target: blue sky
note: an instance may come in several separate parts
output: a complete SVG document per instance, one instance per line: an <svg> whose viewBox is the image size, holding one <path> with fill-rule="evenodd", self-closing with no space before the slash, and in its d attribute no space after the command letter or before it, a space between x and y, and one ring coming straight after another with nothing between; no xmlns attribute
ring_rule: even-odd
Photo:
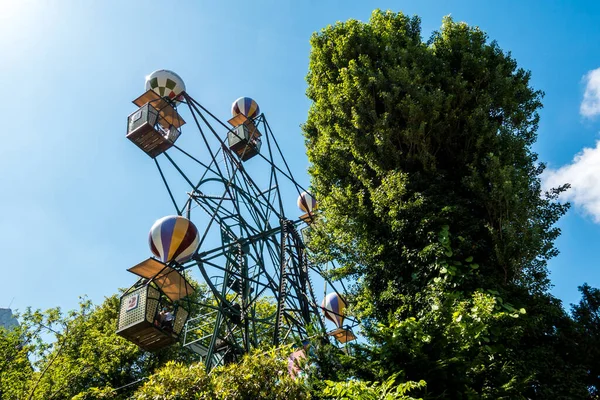
<svg viewBox="0 0 600 400"><path fill-rule="evenodd" d="M584 282L600 287L595 248L600 239L600 180L596 171L600 164L600 146L596 145L600 128L600 28L600 3L593 1L326 1L156 1L0 0L0 74L3 78L0 112L4 128L0 150L0 249L4 256L0 266L4 284L0 296L0 307L24 308L75 307L80 295L87 294L95 303L135 281L126 269L149 256L147 233L154 220L174 212L152 161L125 138L126 116L134 110L131 100L143 92L145 76L156 69L169 68L184 78L189 93L223 120L228 118L231 101L242 95L257 99L303 187L309 185L300 124L305 120L309 104L305 96L310 34L336 21L353 18L366 21L375 7L421 16L424 40L440 25L444 14L480 27L505 50L511 51L521 66L532 71L532 85L546 93L535 150L548 165L547 185L571 181L574 187L567 197L575 206L560 223L564 235L556 242L562 254L550 263L554 294L568 304L578 301L577 286ZM297 195L291 194L289 201L293 207Z"/></svg>

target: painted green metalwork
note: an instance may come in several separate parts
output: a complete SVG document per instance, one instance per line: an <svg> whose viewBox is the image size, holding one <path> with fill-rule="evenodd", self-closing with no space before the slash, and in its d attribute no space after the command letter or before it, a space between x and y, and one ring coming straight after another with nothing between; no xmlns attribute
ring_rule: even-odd
<svg viewBox="0 0 600 400"><path fill-rule="evenodd" d="M196 127L190 129L166 152L153 157L169 196L177 213L193 221L200 233L200 248L192 259L182 265L174 263L168 264L179 271L198 272L210 295L197 302L203 312L199 315L191 315L184 329L183 344L203 358L208 369L224 363L238 360L241 355L265 343L276 345L303 341L309 337L307 326L312 325L325 334L325 325L311 284L310 273L319 273L319 269L309 265L305 247L297 228L303 221L287 216L285 204L294 204L297 196L304 190L295 179L263 113L246 124L260 134L260 143L254 146L250 155L240 146L246 141L250 147L249 137L236 137L241 131L247 136L247 130L227 126L184 91L179 108L186 106ZM195 140L192 151L183 150L181 145L186 139Z"/></svg>

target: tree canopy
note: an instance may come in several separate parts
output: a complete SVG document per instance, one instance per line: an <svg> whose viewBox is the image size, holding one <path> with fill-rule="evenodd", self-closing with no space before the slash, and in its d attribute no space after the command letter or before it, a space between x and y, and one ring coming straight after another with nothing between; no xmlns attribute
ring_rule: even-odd
<svg viewBox="0 0 600 400"><path fill-rule="evenodd" d="M313 188L322 208L320 220L314 227L310 243L318 261L334 259L340 264L336 274L355 279L352 304L364 323L371 346L362 348L366 366L360 375L378 379L400 371L407 379L427 381L426 398L584 398L588 391L584 378L587 368L574 354L586 350L572 340L573 322L549 291L547 261L558 253L553 242L560 232L555 224L569 207L556 199L568 184L542 194L540 176L545 168L532 148L536 140L542 93L530 86L530 73L519 67L514 59L478 29L445 17L441 28L425 42L421 39L420 20L399 13L375 11L368 23L351 20L330 26L312 36L307 96L313 101L304 129Z"/></svg>
<svg viewBox="0 0 600 400"><path fill-rule="evenodd" d="M352 20L332 26L313 36L307 94L313 102L304 128L313 186L323 210L323 242L316 243L326 252L336 251L346 272L364 277L364 289L377 296L376 315L382 318L403 301L395 294L418 289L438 273L424 268L424 264L435 265L436 254L422 250L434 242L443 225L449 225L457 240L452 244L456 256L471 257L479 262L480 273L462 283L469 288L515 284L540 293L547 289L546 261L556 253L553 242L559 232L554 224L567 207L540 195L540 177L544 167L530 147L535 141L542 93L529 87L530 74L522 69L480 30L445 18L442 28L425 43L421 41L420 20L399 14L375 12L368 24Z"/></svg>
<svg viewBox="0 0 600 400"><path fill-rule="evenodd" d="M147 376L170 360L181 361L189 359L189 354L176 347L165 349L155 353L144 352L134 345L115 334L119 302L117 295L107 298L100 306L94 306L89 300L83 299L80 303L80 308L66 313L57 308L41 311L26 310L19 318L20 326L10 331L0 329L0 344L3 354L7 355L4 362L0 362L0 397L4 399L33 399L94 398L95 394L105 391L110 393L115 388L120 388ZM129 391L125 390L120 393L125 396Z"/></svg>

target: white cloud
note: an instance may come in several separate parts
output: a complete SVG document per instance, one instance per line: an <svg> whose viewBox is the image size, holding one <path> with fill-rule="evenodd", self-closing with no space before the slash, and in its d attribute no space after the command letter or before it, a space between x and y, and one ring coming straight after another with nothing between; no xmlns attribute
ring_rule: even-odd
<svg viewBox="0 0 600 400"><path fill-rule="evenodd" d="M600 114L600 67L589 72L582 78L586 85L583 100L580 106L580 113L585 117L590 118Z"/></svg>
<svg viewBox="0 0 600 400"><path fill-rule="evenodd" d="M543 177L543 185L546 190L567 183L571 183L571 188L561 195L561 200L572 202L575 206L580 208L593 217L595 222L600 223L600 139L596 144L595 148L587 147L574 157L572 162L557 169L548 168L544 173Z"/></svg>
<svg viewBox="0 0 600 400"><path fill-rule="evenodd" d="M572 162L555 170L548 168L543 175L543 185L545 189L556 187L566 183L571 184L571 188L566 192L561 195L561 200L571 202L576 206L582 209L587 213L592 216L595 222L600 223L600 141L596 141L596 148L585 148L575 156ZM600 89L600 69L598 70L599 84L598 89ZM600 102L597 105L600 114ZM600 91L596 93L600 96Z"/></svg>

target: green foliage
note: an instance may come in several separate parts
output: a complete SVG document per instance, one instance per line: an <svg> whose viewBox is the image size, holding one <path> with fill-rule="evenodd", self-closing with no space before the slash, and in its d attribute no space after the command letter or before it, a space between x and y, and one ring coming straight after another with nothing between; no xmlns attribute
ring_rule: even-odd
<svg viewBox="0 0 600 400"><path fill-rule="evenodd" d="M484 32L446 18L440 32L434 34L427 44L421 42L419 20L401 14L374 12L369 24L352 20L329 27L313 36L307 94L313 103L304 127L313 186L319 199L324 217L315 230L313 246L341 260L343 269L364 279L363 289L378 295L374 310L378 318L386 318L389 309L398 307L397 291L417 291L436 273L421 266L434 263L436 254L426 251L443 225L448 225L464 239L454 247L460 255L480 260L480 274L469 283L472 289L489 282L494 286L498 284L523 283L536 290L547 289L546 260L557 253L552 243L559 231L551 226L566 210L565 206L540 196L540 175L543 170L529 146L535 142L541 93L529 88L530 73L517 68L515 61L494 43L488 44Z"/></svg>
<svg viewBox="0 0 600 400"><path fill-rule="evenodd" d="M586 383L590 390L591 398L595 399L600 398L600 290L585 284L578 288L582 295L581 301L576 305L572 306L572 313L575 324L574 331L571 335L571 340L579 344L579 353L577 356L586 368Z"/></svg>
<svg viewBox="0 0 600 400"><path fill-rule="evenodd" d="M141 399L209 399L212 392L210 377L206 374L204 365L200 363L193 364L189 366L174 362L168 362L167 364L150 377L148 381L139 389L135 393L134 398Z"/></svg>
<svg viewBox="0 0 600 400"><path fill-rule="evenodd" d="M426 377L430 397L443 392L445 396L455 396L459 394L468 398L519 398L529 379L529 375L517 376L512 362L506 355L508 343L516 344L522 332L520 320L528 314L524 308L517 308L503 299L497 291L480 289L468 292L454 289L471 274L477 274L478 268L470 257L462 262L454 262L447 256L441 256L436 268L440 270L440 276L431 280L427 286L410 300L406 300L407 306L414 304L424 304L411 317L403 317L404 311L401 307L386 321L369 328L368 334L373 345L363 349L363 354L370 362L366 363L362 375L382 379L389 375L390 371L404 371L403 376L407 381ZM436 250L450 256L453 252L449 245L450 235L445 226L438 237L439 245Z"/></svg>
<svg viewBox="0 0 600 400"><path fill-rule="evenodd" d="M43 314L46 321L43 325L52 331L55 340L36 363L36 373L32 380L31 395L35 398L60 398L71 397L92 387L104 387L126 383L119 379L122 375L126 375L127 368L135 368L139 357L139 351L137 347L114 335L116 315L118 310L118 300L115 296L106 300L102 306L96 308L87 300L81 301L79 310L64 314L58 309L48 310ZM37 313L26 312L22 319L27 320Z"/></svg>
<svg viewBox="0 0 600 400"><path fill-rule="evenodd" d="M79 309L65 313L57 308L41 311L26 310L19 318L20 326L11 332L0 331L0 345L7 356L6 360L0 363L0 388L3 399L54 399L75 397L83 399L92 398L118 398L126 396L131 390L126 389L115 393L112 388L120 388L147 376L168 360L186 361L188 353L174 347L154 353L147 353L115 334L117 316L119 308L119 300L116 295L106 299L101 306L93 306L89 300L82 299Z"/></svg>
<svg viewBox="0 0 600 400"><path fill-rule="evenodd" d="M368 23L352 20L327 27L312 37L307 96L313 101L304 129L313 188L322 209L319 221L312 226L311 245L316 261L336 259L340 267L336 274L357 280L351 300L365 327L370 344L358 350L357 376L382 382L395 372L404 381L427 381L427 389L420 392L427 398L582 398L588 393L584 380L586 368L575 355L579 346L570 337L575 327L557 300L548 293L547 261L558 253L553 243L561 231L553 225L569 208L556 200L567 185L542 194L540 176L544 168L531 148L536 139L542 93L530 87L530 74L478 29L445 17L441 29L426 42L421 41L420 20L397 13L375 11Z"/></svg>
<svg viewBox="0 0 600 400"><path fill-rule="evenodd" d="M0 362L0 398L5 399L16 399L21 398L26 391L27 385L33 373L33 369L29 360L28 355L33 347L31 343L32 337L22 325L9 330L0 328Z"/></svg>
<svg viewBox="0 0 600 400"><path fill-rule="evenodd" d="M187 366L176 363L169 363L155 374L135 393L134 398L139 400L148 399L166 400L175 399L241 399L309 399L310 395L300 380L295 380L288 374L287 357L289 349L246 355L241 362L219 367L211 371L210 375L206 375L204 365L200 363Z"/></svg>
<svg viewBox="0 0 600 400"><path fill-rule="evenodd" d="M386 382L367 382L355 380L349 380L345 382L339 382L325 381L327 386L323 392L324 396L329 398L343 400L418 400L407 395L409 392L415 389L423 389L426 385L425 381L415 382L406 382L395 386L395 376L391 376Z"/></svg>

